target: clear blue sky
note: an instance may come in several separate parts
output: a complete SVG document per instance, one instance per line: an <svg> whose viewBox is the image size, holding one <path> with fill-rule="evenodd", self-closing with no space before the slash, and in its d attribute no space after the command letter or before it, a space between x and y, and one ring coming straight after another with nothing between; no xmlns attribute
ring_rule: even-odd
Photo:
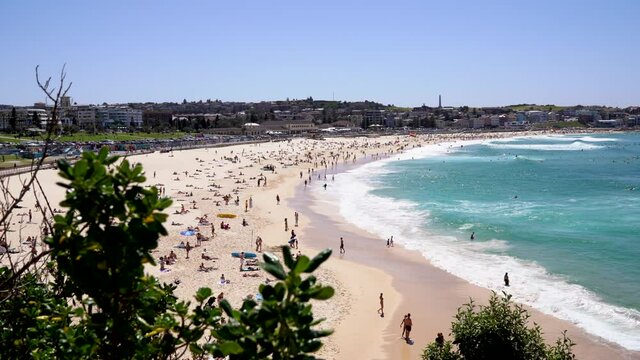
<svg viewBox="0 0 640 360"><path fill-rule="evenodd" d="M444 105L488 106L527 103L571 105L575 104L640 105L640 0L534 0L347 1L307 1L123 0L100 1L2 0L0 4L0 104L28 105L44 99L34 83L34 66L40 63L42 73L55 75L66 62L74 100L79 103L201 100L252 101L311 97L318 99L355 100L369 100L404 106L437 104L437 95L442 93Z"/></svg>

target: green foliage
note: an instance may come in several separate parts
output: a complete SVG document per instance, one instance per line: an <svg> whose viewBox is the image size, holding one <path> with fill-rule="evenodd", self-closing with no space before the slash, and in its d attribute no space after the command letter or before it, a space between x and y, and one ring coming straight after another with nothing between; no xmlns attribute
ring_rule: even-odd
<svg viewBox="0 0 640 360"><path fill-rule="evenodd" d="M2 347L0 358L15 359L27 357L39 359L74 357L83 351L81 347L86 346L91 339L69 328L72 317L72 309L65 300L59 297L47 286L38 282L31 273L19 279L9 294L3 293L0 309L0 343ZM7 268L3 268L1 279L4 280L10 275Z"/></svg>
<svg viewBox="0 0 640 360"><path fill-rule="evenodd" d="M333 296L334 292L333 288L320 285L314 275L300 276L312 272L330 256L331 250L325 250L312 259L303 255L293 259L289 247L283 246L283 254L284 262L289 271L286 271L274 255L264 254L264 269L279 280L275 285L260 285L260 293L263 298L260 304L252 300L245 300L240 310L233 310L224 299L220 305L231 321L213 333L219 343L206 346L216 355L231 354L229 359L263 359L270 356L273 360L284 359L316 359L307 353L316 352L322 344L319 339L331 334L331 330L316 330L312 328L323 321L314 319L311 305L307 302L311 299L324 300Z"/></svg>
<svg viewBox="0 0 640 360"><path fill-rule="evenodd" d="M431 343L423 350L422 359L429 360L459 360L463 359L461 355L454 350L453 345L450 341L446 341L441 345L435 342Z"/></svg>
<svg viewBox="0 0 640 360"><path fill-rule="evenodd" d="M61 205L71 209L64 215L55 216L55 234L48 242L58 263L59 270L68 275L70 282L69 290L78 295L85 293L94 299L99 307L106 312L123 311L121 301L134 295L138 285L132 278L143 278L143 263L154 263L149 251L155 248L160 235L166 235L167 231L162 224L168 216L159 212L171 204L171 200L159 198L156 188L146 189L137 184L145 181L141 164L131 168L127 160L122 161L115 169L107 170L107 166L116 162L117 157L108 157L108 150L104 147L97 155L86 151L80 160L73 166L64 161L57 162L61 175L68 182L58 184L70 190Z"/></svg>
<svg viewBox="0 0 640 360"><path fill-rule="evenodd" d="M546 345L542 337L541 328L536 324L531 328L527 326L530 316L523 307L511 301L511 295L499 296L493 293L487 306L476 306L472 301L459 309L455 320L452 324L451 333L454 339L453 344L457 345L457 350L450 344L441 347L434 343L428 345L421 357L425 360L437 360L452 359L475 360L504 359L520 359L524 360L551 359L565 360L574 359L571 349L574 344L565 335L553 345Z"/></svg>
<svg viewBox="0 0 640 360"><path fill-rule="evenodd" d="M15 107L13 107L9 118L9 126L12 132L15 132L17 128L17 113Z"/></svg>
<svg viewBox="0 0 640 360"><path fill-rule="evenodd" d="M39 115L35 112L34 112L31 120L32 126L39 128L41 127L41 121Z"/></svg>
<svg viewBox="0 0 640 360"><path fill-rule="evenodd" d="M156 278L144 274L144 264L155 262L149 252L156 247L159 237L166 234L163 224L167 217L162 211L170 205L170 200L160 198L155 188L148 189L141 186L145 179L142 167L110 156L105 147L98 154L86 153L73 165L63 161L58 161L61 176L65 181L58 184L68 190L61 205L68 208L66 215L56 215L53 234L45 240L51 250L51 261L47 263L46 272L28 272L19 277L6 267L0 267L0 358L71 359L173 359L189 353L197 357L213 354L234 359L315 359L310 354L321 348L320 338L331 333L313 329L322 321L314 319L309 300L314 299L323 300L333 296L333 289L319 284L311 273L332 253L328 249L312 259L303 256L293 259L288 248L283 251L286 271L274 255L265 254L265 270L280 280L273 285L261 285L260 290L263 299L261 303L246 299L239 310L235 310L224 300L219 309L207 305L213 294L210 288L200 288L194 296L196 302L180 301L174 296L175 285L161 284ZM221 325L225 313L229 321Z"/></svg>

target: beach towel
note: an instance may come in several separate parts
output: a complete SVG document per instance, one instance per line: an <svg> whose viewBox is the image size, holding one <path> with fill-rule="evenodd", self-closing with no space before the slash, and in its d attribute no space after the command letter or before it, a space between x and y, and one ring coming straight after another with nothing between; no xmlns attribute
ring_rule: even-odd
<svg viewBox="0 0 640 360"><path fill-rule="evenodd" d="M181 231L180 234L186 236L191 236L195 235L195 231L187 230L183 231Z"/></svg>
<svg viewBox="0 0 640 360"><path fill-rule="evenodd" d="M245 252L244 255L245 259L251 258L255 258L258 256L254 253L250 252ZM232 252L231 255L233 257L239 258L240 256L240 252Z"/></svg>

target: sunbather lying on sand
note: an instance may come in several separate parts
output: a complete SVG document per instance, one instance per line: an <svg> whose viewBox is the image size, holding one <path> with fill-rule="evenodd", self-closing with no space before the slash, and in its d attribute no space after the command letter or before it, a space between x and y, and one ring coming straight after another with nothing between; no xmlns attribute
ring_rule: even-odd
<svg viewBox="0 0 640 360"><path fill-rule="evenodd" d="M212 261L214 261L218 258L212 257L210 257L207 253L206 255L206 250L205 248L205 252L202 253L201 258L205 260Z"/></svg>
<svg viewBox="0 0 640 360"><path fill-rule="evenodd" d="M198 271L207 272L214 270L218 269L212 266L208 267L204 266L204 263L201 263L198 269Z"/></svg>
<svg viewBox="0 0 640 360"><path fill-rule="evenodd" d="M261 268L250 266L246 266L248 267L244 267L239 270L243 272L254 271L259 271L260 269Z"/></svg>

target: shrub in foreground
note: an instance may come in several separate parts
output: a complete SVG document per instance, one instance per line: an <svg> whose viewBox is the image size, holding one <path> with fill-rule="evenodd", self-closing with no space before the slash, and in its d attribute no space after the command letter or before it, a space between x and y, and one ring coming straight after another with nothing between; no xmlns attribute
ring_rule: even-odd
<svg viewBox="0 0 640 360"><path fill-rule="evenodd" d="M475 360L508 359L521 360L565 360L576 359L571 349L574 344L565 334L552 345L545 344L540 326L534 323L532 327L527 326L530 315L521 305L516 304L511 301L511 295L504 294L500 296L494 293L490 297L488 306L478 306L472 301L458 309L456 320L452 323L451 332L453 342L447 341L441 344L435 342L431 343L425 348L422 356L422 360Z"/></svg>

